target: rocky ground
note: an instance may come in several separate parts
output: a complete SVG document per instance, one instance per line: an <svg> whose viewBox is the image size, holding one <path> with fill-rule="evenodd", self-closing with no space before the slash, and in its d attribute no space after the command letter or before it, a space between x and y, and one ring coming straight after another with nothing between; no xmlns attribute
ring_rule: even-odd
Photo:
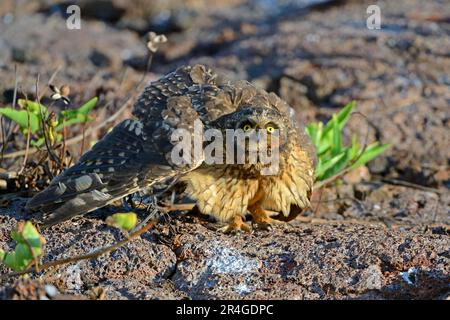
<svg viewBox="0 0 450 320"><path fill-rule="evenodd" d="M369 128L369 138L392 143L392 147L382 156L363 168L346 176L343 183L314 194L313 209L289 225L275 227L272 231L257 231L251 234L225 235L216 232L217 225L189 215L176 216L123 247L100 258L71 264L28 279L0 280L0 298L209 299L213 298L300 299L449 299L450 151L449 127L450 83L450 7L443 1L378 1L382 15L382 30L366 29L367 3L356 1L260 1L228 0L219 5L205 5L209 1L160 1L136 0L132 6L126 1L81 1L82 30L67 30L63 14L65 6L54 1L1 1L0 10L0 105L11 103L16 78L15 65L20 86L19 95L34 96L37 74L41 74L41 91L56 69L55 83L71 85L71 101L77 104L95 95L101 98L96 113L97 123L118 109L139 82L145 69L145 33L151 30L166 34L170 41L155 55L148 81L184 63L207 63L231 79L247 79L264 88L275 92L297 109L301 121L325 120L340 107L354 99L369 121L357 116L351 119L347 134L356 133L363 137ZM103 224L109 209L42 231L47 241L45 261L76 255L114 243L123 237L121 232ZM0 194L0 248L9 249L14 245L9 234L23 216L21 212L26 198ZM23 138L18 134L13 136L6 153L20 149ZM21 160L6 158L1 164L3 171L21 164ZM93 141L105 132L106 128L87 137ZM78 155L80 146L72 146L72 154ZM0 266L0 274L10 271Z"/></svg>

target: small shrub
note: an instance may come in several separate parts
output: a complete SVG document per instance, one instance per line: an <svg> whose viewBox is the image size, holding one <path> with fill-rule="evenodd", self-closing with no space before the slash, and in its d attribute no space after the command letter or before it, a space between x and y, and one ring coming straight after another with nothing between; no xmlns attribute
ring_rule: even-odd
<svg viewBox="0 0 450 320"><path fill-rule="evenodd" d="M63 139L62 130L64 126L68 126L89 121L93 119L89 114L98 101L97 97L94 97L80 107L61 111L60 114L50 113L47 107L31 100L19 99L17 104L21 107L20 111L11 107L6 107L0 108L0 114L8 118L19 125L23 135L27 136L29 130L32 137L30 144L33 146L41 146L45 141L45 136L50 140L50 143L59 142ZM41 125L44 121L46 124L46 130L45 135L42 134Z"/></svg>
<svg viewBox="0 0 450 320"><path fill-rule="evenodd" d="M334 114L332 118L326 125L322 122L317 122L309 124L305 129L316 147L318 161L316 169L316 179L320 181L324 180L340 173L348 167L354 169L365 164L381 154L391 145L387 144L381 144L378 141L370 144L364 149L359 144L356 135L352 135L352 142L350 146L344 146L342 142L342 136L343 130L355 106L355 102L351 102L336 114Z"/></svg>

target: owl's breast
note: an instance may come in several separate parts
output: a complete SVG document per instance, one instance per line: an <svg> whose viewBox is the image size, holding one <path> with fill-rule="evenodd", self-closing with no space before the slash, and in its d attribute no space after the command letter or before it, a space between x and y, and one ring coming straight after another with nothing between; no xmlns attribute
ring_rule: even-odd
<svg viewBox="0 0 450 320"><path fill-rule="evenodd" d="M192 199L196 200L200 212L213 216L221 221L227 221L236 215L245 216L249 205L260 204L264 209L282 213L285 217L289 216L292 204L302 209L309 206L314 177L313 163L307 153L298 146L287 155L284 163L276 175L264 175L258 174L243 165L203 165L195 170L188 173L181 179L186 185L186 192Z"/></svg>
<svg viewBox="0 0 450 320"><path fill-rule="evenodd" d="M261 201L261 204L264 209L277 212L281 212L285 217L289 216L292 205L296 206L302 209L309 207L310 203L310 199L314 182L314 165L312 160L307 152L297 146L287 155L285 163L277 175L264 177L260 182L260 188L264 190L264 196Z"/></svg>
<svg viewBox="0 0 450 320"><path fill-rule="evenodd" d="M204 166L186 174L181 180L186 183L186 192L192 199L196 200L200 212L213 216L220 221L227 221L236 215L246 216L248 204L257 195L259 187L259 180L255 177L250 177L243 171L239 169L239 166Z"/></svg>

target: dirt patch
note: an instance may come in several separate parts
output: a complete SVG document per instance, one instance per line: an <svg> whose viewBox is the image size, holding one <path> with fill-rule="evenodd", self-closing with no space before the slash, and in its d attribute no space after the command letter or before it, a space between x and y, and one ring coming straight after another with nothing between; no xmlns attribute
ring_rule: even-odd
<svg viewBox="0 0 450 320"><path fill-rule="evenodd" d="M195 218L177 218L170 222L177 229L174 235L166 236L161 225L150 233L101 258L60 267L56 270L47 272L28 285L37 286L45 291L45 285L53 285L59 294L70 294L80 298L92 298L92 292L101 290L106 298L121 299L159 299L188 297L194 299L357 299L361 298L436 299L448 292L449 272L449 243L447 234L424 233L420 230L393 230L382 226L335 223L319 224L304 224L297 222L290 225L276 227L271 232L259 231L252 234L223 235L214 230L218 225L210 224L204 226ZM46 261L78 254L111 244L121 238L120 232L107 226L98 220L81 218L75 222L69 222L42 232L47 240ZM23 282L3 281L3 297L28 297L22 291ZM15 219L2 215L2 234L14 226ZM12 244L6 237L0 240L3 248Z"/></svg>

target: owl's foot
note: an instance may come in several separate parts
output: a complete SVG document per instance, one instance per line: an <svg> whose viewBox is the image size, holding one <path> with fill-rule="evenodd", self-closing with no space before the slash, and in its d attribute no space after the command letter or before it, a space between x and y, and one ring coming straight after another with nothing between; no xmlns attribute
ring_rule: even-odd
<svg viewBox="0 0 450 320"><path fill-rule="evenodd" d="M218 231L225 233L231 233L235 232L240 231L250 232L251 231L249 226L244 222L242 217L238 215L237 215L230 221L228 225L222 228L218 229Z"/></svg>
<svg viewBox="0 0 450 320"><path fill-rule="evenodd" d="M270 230L272 229L272 225L278 224L283 224L283 222L278 220L273 219L269 217L267 213L260 205L256 204L248 207L248 212L249 210L252 216L252 224L256 225L257 229L264 230Z"/></svg>

